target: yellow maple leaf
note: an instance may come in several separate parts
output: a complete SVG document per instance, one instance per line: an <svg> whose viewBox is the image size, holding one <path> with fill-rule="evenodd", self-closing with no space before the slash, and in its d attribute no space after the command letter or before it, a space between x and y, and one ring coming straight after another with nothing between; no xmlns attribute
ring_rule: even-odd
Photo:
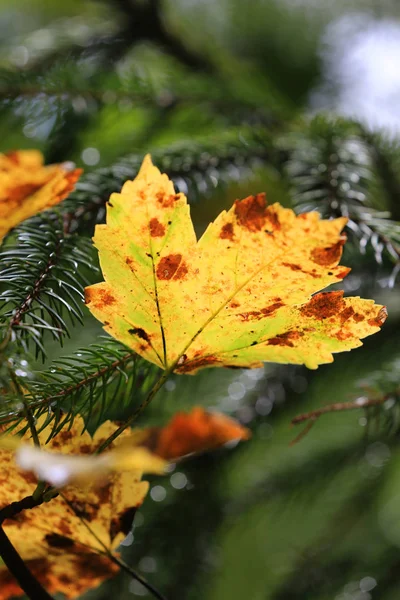
<svg viewBox="0 0 400 600"><path fill-rule="evenodd" d="M213 366L260 367L264 361L303 364L310 368L333 361L332 353L348 350L361 345L360 339L378 331L387 316L385 308L358 297L344 298L342 291L315 293L343 279L351 269L338 266L345 238L341 233L347 219L321 220L317 212L298 215L276 203L268 207L263 193L236 202L228 212L223 211L197 242L185 195L175 193L172 182L154 166L147 155L136 179L125 183L120 193L112 194L107 209L107 223L96 227L94 241L97 248L105 281L86 288L86 302L93 315L103 323L105 331L163 369L192 374L201 368Z"/></svg>
<svg viewBox="0 0 400 600"><path fill-rule="evenodd" d="M164 427L155 427L123 433L102 455L91 455L115 430L115 425L109 422L102 424L92 439L86 431L82 434L83 420L78 416L69 430L62 430L44 447L34 448L32 440L9 435L0 440L0 509L33 493L38 477L57 484L67 485L63 493L49 502L21 512L11 519L5 519L3 526L12 543L33 574L50 593L62 593L68 598L75 598L89 589L96 587L104 580L118 571L118 566L107 556L101 553L106 549L114 551L130 530L135 510L142 504L150 485L141 479L143 472L161 473L166 460L176 459L189 453L215 447L233 439L248 439L250 432L232 419L220 414L208 413L197 406L189 414L179 413ZM22 595L22 591L5 568L0 566L0 600ZM44 444L50 432L46 426L39 434L40 441ZM38 429L44 424L45 416L38 420Z"/></svg>
<svg viewBox="0 0 400 600"><path fill-rule="evenodd" d="M98 553L106 549L113 550L118 546L130 529L134 512L142 503L148 491L149 483L141 480L143 470L139 469L112 473L104 485L98 485L99 477L94 471L98 465L93 464L91 480L97 485L85 485L84 490L70 484L60 496L30 510L24 510L12 519L6 519L3 526L12 543L31 571L50 593L62 593L68 598L74 598L91 588L97 586L105 579L118 571L118 567L106 556ZM103 424L92 438L87 432L82 433L83 421L78 416L70 430L62 430L46 446L52 453L60 453L71 460L74 454L77 461L84 455L89 460L99 458L88 456L115 431L115 425L109 422ZM18 467L12 451L0 447L0 508L32 494L37 482L35 475ZM0 572L0 600L23 594L4 567ZM46 427L39 435L40 441L44 444L50 432ZM131 435L126 431L119 439L118 444ZM46 456L46 450L37 450L43 453L42 459ZM62 469L66 466L62 461L59 465ZM32 443L28 438L25 445ZM52 463L53 470L58 463Z"/></svg>
<svg viewBox="0 0 400 600"><path fill-rule="evenodd" d="M76 182L82 171L81 169L69 169L66 165L58 164L44 166L42 153L35 150L9 152L8 154L0 154L0 240L14 227L24 220L43 210L56 205L72 191Z"/></svg>

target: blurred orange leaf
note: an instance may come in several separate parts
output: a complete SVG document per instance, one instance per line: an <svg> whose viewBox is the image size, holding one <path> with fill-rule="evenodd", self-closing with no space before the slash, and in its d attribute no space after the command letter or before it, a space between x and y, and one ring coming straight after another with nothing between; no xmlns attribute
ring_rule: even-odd
<svg viewBox="0 0 400 600"><path fill-rule="evenodd" d="M212 449L234 440L247 440L250 436L250 431L241 425L237 421L219 413L205 411L202 407L195 407L189 413L181 412L176 413L169 423L164 427L157 427L145 429L141 433L143 437L139 442L160 457L169 460L173 460L186 455Z"/></svg>
<svg viewBox="0 0 400 600"><path fill-rule="evenodd" d="M69 169L66 164L43 165L43 155L37 150L22 150L0 155L0 240L14 227L24 220L40 212L57 204L62 200L73 190L74 186L82 171L81 169Z"/></svg>

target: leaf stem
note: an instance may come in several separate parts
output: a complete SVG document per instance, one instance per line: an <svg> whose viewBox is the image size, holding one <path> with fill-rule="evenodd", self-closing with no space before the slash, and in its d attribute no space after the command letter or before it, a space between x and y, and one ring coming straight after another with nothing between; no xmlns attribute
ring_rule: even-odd
<svg viewBox="0 0 400 600"><path fill-rule="evenodd" d="M130 576L138 581L159 600L168 600L144 578L137 573L133 568L128 565L121 559L115 555L113 553L96 534L85 519L80 515L77 512L73 505L63 493L59 493L64 501L79 519L86 528L101 546L103 547L103 551L98 550L98 552L108 557L123 570L127 572Z"/></svg>
<svg viewBox="0 0 400 600"><path fill-rule="evenodd" d="M107 556L114 562L123 570L129 574L132 578L136 580L140 583L149 591L153 594L153 596L159 600L167 600L165 596L160 592L151 584L126 563L121 559L110 552L107 552Z"/></svg>
<svg viewBox="0 0 400 600"><path fill-rule="evenodd" d="M175 363L165 370L161 376L151 389L147 397L125 422L116 429L113 434L102 443L97 450L96 454L104 451L114 440L118 438L120 434L132 424L140 415L149 404L157 393L165 383L175 367Z"/></svg>

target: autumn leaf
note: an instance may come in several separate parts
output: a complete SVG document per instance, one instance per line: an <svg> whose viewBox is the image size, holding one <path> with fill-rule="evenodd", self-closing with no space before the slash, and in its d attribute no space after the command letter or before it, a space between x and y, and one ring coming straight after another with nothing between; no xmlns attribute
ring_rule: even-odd
<svg viewBox="0 0 400 600"><path fill-rule="evenodd" d="M100 554L106 548L113 550L118 546L130 529L135 509L141 505L148 491L149 484L141 480L142 470L131 470L112 474L105 485L80 488L68 485L62 496L55 497L48 503L20 513L12 519L5 520L3 527L17 551L26 562L28 567L50 593L63 593L68 598L74 598L91 588L99 585L102 581L116 572L119 568L107 557ZM71 459L74 454L79 459L90 454L115 431L115 425L109 422L102 424L92 439L86 431L82 434L83 420L76 418L70 430L62 430L45 446L49 451L62 453ZM0 448L0 508L32 494L36 487L37 479L31 472L20 469L14 460L13 451ZM14 595L22 594L6 570L0 572L0 600L6 600ZM45 427L39 435L42 444L48 439L49 429ZM127 432L118 439L122 441L131 434ZM97 474L93 474L94 482L98 482Z"/></svg>
<svg viewBox="0 0 400 600"><path fill-rule="evenodd" d="M0 154L0 240L14 227L24 220L43 210L51 207L57 204L73 190L75 184L81 173L81 169L69 169L66 164L44 166L42 153L35 150L9 152L8 154Z"/></svg>
<svg viewBox="0 0 400 600"><path fill-rule="evenodd" d="M332 354L361 346L360 339L377 332L387 316L385 308L358 297L344 298L342 291L320 292L324 288L343 279L351 269L339 265L345 239L341 232L347 219L322 220L316 211L298 215L276 203L268 207L263 193L236 202L228 212L223 211L197 242L185 195L175 193L172 182L154 166L147 155L136 179L125 183L120 193L112 194L107 209L107 223L96 227L94 241L97 248L105 281L86 288L86 302L93 315L103 323L105 331L163 369L191 374L204 367L216 366L256 368L264 361L301 364L313 369L333 361Z"/></svg>
<svg viewBox="0 0 400 600"><path fill-rule="evenodd" d="M234 420L220 413L208 412L201 407L195 407L189 413L181 412L176 413L170 422L164 427L156 427L144 429L133 433L137 438L139 443L161 458L168 460L173 460L190 454L212 449L235 440L248 440L251 432Z"/></svg>
<svg viewBox="0 0 400 600"><path fill-rule="evenodd" d="M115 430L115 425L109 422L102 424L92 439L86 431L82 434L83 420L77 416L70 430L62 430L44 446L50 431L47 426L38 434L43 448L34 448L30 439L4 438L0 450L0 509L31 494L35 489L38 476L53 481L55 477L62 478L63 485L72 481L85 484L83 489L69 484L61 495L44 504L18 514L12 519L5 519L3 526L12 543L31 571L50 593L62 593L68 598L75 598L114 574L119 568L103 553L105 548L113 552L130 530L135 510L141 505L150 485L141 480L143 471L160 472L166 460L175 459L192 452L213 448L234 439L248 439L249 431L233 420L218 413L207 413L201 408L196 408L189 414L179 413L164 427L155 427L123 433L114 443L112 449L97 456L91 456L96 450ZM0 568L0 600L22 595L22 591L5 568ZM23 448L25 455L13 456ZM38 423L38 430L43 424L43 416ZM112 457L108 462L99 458ZM99 484L106 475L108 480Z"/></svg>

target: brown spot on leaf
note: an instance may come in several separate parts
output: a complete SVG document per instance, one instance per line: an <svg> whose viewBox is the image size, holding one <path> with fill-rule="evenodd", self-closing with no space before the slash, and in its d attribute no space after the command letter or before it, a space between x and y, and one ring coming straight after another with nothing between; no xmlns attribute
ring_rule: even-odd
<svg viewBox="0 0 400 600"><path fill-rule="evenodd" d="M342 247L345 242L345 239L341 239L335 244L330 247L326 247L314 248L311 253L312 260L319 265L324 266L330 266L335 263L339 262L342 252Z"/></svg>
<svg viewBox="0 0 400 600"><path fill-rule="evenodd" d="M292 263L282 262L283 265L289 268L294 271L302 271L302 267L298 265Z"/></svg>
<svg viewBox="0 0 400 600"><path fill-rule="evenodd" d="M226 223L221 229L219 237L223 239L233 240L234 236L233 224L231 223Z"/></svg>
<svg viewBox="0 0 400 600"><path fill-rule="evenodd" d="M351 270L351 268L349 268L345 267L345 268L335 275L338 278L342 279L348 275Z"/></svg>
<svg viewBox="0 0 400 600"><path fill-rule="evenodd" d="M343 341L352 337L352 333L341 330L340 330L336 332L335 336L338 340Z"/></svg>
<svg viewBox="0 0 400 600"><path fill-rule="evenodd" d="M273 230L277 230L281 229L281 225L278 216L276 212L273 207L268 207L267 211L266 212L266 216Z"/></svg>
<svg viewBox="0 0 400 600"><path fill-rule="evenodd" d="M340 313L340 319L342 324L346 321L351 317L353 316L355 311L354 311L353 307L350 306L346 308Z"/></svg>
<svg viewBox="0 0 400 600"><path fill-rule="evenodd" d="M364 320L365 319L364 315L363 315L359 313L355 313L353 316L353 318L356 322L360 322Z"/></svg>
<svg viewBox="0 0 400 600"><path fill-rule="evenodd" d="M60 519L60 521L58 525L58 528L65 537L69 537L73 535L73 534L70 527L69 526L64 520Z"/></svg>
<svg viewBox="0 0 400 600"><path fill-rule="evenodd" d="M100 505L103 505L111 502L111 484L109 483L105 485L103 485L96 490Z"/></svg>
<svg viewBox="0 0 400 600"><path fill-rule="evenodd" d="M268 340L268 345L278 345L283 346L294 347L293 340L298 340L299 338L304 336L304 332L294 331L288 331L278 335Z"/></svg>
<svg viewBox="0 0 400 600"><path fill-rule="evenodd" d="M182 254L171 254L162 258L159 263L157 267L156 274L158 279L165 280L170 280L174 275L178 269L182 258Z"/></svg>
<svg viewBox="0 0 400 600"><path fill-rule="evenodd" d="M240 305L241 304L236 301L232 301L230 304L230 308L238 308Z"/></svg>
<svg viewBox="0 0 400 600"><path fill-rule="evenodd" d="M68 548L74 545L74 541L71 539L62 535L60 535L56 533L45 534L45 540L48 545L55 548Z"/></svg>
<svg viewBox="0 0 400 600"><path fill-rule="evenodd" d="M250 320L258 319L262 318L261 316L261 312L259 311L250 311L248 312L240 313L238 316L244 321L246 322Z"/></svg>
<svg viewBox="0 0 400 600"><path fill-rule="evenodd" d="M241 313L238 315L242 320L246 322L250 320L258 320L270 315L274 312L281 307L285 305L282 301L278 301L264 308L259 311L252 311Z"/></svg>
<svg viewBox="0 0 400 600"><path fill-rule="evenodd" d="M379 312L377 316L368 320L368 324L372 326L379 327L381 327L386 320L387 316L387 312L386 307L382 307Z"/></svg>
<svg viewBox="0 0 400 600"><path fill-rule="evenodd" d="M296 272L300 271L307 275L308 275L314 278L318 278L321 276L317 274L315 268L311 271L307 271L303 269L300 265L294 264L292 263L282 262L283 265L287 267Z"/></svg>
<svg viewBox="0 0 400 600"><path fill-rule="evenodd" d="M267 316L271 314L277 310L279 308L285 305L283 302L279 301L278 301L269 306L262 309L261 308L261 313L265 316Z"/></svg>
<svg viewBox="0 0 400 600"><path fill-rule="evenodd" d="M72 439L73 435L72 431L63 430L57 434L58 440L65 443L69 442Z"/></svg>
<svg viewBox="0 0 400 600"><path fill-rule="evenodd" d="M336 291L334 292L324 292L315 294L308 303L304 305L300 308L300 312L307 317L314 317L321 320L333 316L338 315L344 307L343 295L343 291Z"/></svg>
<svg viewBox="0 0 400 600"><path fill-rule="evenodd" d="M70 575L63 573L64 574L60 574L58 579L59 579L60 582L65 585L70 585L72 584L74 579L74 575Z"/></svg>
<svg viewBox="0 0 400 600"><path fill-rule="evenodd" d="M79 450L81 454L91 454L93 450L90 444L82 444L79 446Z"/></svg>
<svg viewBox="0 0 400 600"><path fill-rule="evenodd" d="M151 237L163 237L165 234L165 226L156 218L152 218L149 223Z"/></svg>
<svg viewBox="0 0 400 600"><path fill-rule="evenodd" d="M149 336L145 331L144 329L137 327L136 327L128 330L128 333L132 335L135 335L144 340L147 342L151 341L150 340Z"/></svg>
<svg viewBox="0 0 400 600"><path fill-rule="evenodd" d="M183 262L182 262L177 271L174 277L174 281L175 280L183 279L188 272L188 269L185 263Z"/></svg>
<svg viewBox="0 0 400 600"><path fill-rule="evenodd" d="M242 226L253 232L261 231L266 221L266 206L267 206L265 194L256 194L258 195L248 197L242 200L235 200L235 213L240 224Z"/></svg>
<svg viewBox="0 0 400 600"><path fill-rule="evenodd" d="M219 362L218 358L213 355L209 355L203 356L196 357L191 360L186 362L175 370L180 373L187 373L194 370L205 367L214 365Z"/></svg>
<svg viewBox="0 0 400 600"><path fill-rule="evenodd" d="M180 196L179 194L166 194L163 192L158 192L156 195L157 200L162 207L167 208L172 206L176 202L175 201L179 200Z"/></svg>
<svg viewBox="0 0 400 600"><path fill-rule="evenodd" d="M93 301L95 307L100 308L114 304L116 301L115 297L107 290L95 288L93 290L92 286L85 288L85 303L88 304Z"/></svg>

